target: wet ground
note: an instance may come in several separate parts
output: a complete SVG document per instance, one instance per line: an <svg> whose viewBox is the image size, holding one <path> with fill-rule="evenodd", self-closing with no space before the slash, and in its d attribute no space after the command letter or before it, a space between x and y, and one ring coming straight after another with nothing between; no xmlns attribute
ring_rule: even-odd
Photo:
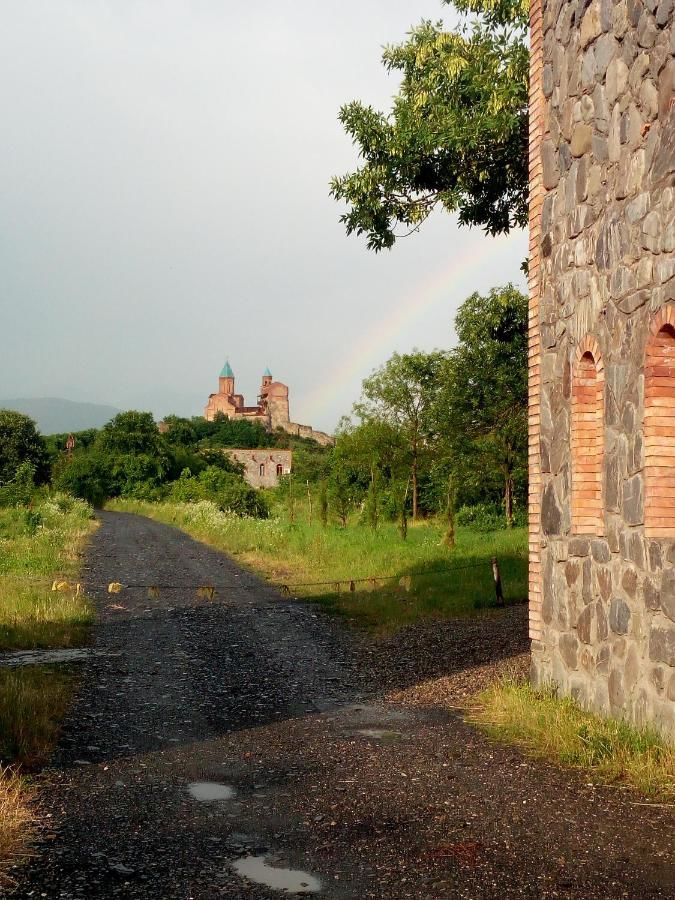
<svg viewBox="0 0 675 900"><path fill-rule="evenodd" d="M123 514L103 513L83 580L101 586L93 593L101 610L94 653L82 662L82 686L41 794L45 834L36 858L20 873L14 898L273 898L295 893L331 898L675 897L675 821L672 809L642 805L642 798L625 791L587 784L582 776L523 758L516 750L493 745L463 721L460 712L438 705L437 686L463 696L525 647L525 609L436 627L415 641L413 633L371 646L310 606L288 600L220 554L163 525ZM111 581L140 585L110 596L101 587ZM214 599L196 595L196 584L222 585ZM149 598L147 584L161 586Z"/></svg>

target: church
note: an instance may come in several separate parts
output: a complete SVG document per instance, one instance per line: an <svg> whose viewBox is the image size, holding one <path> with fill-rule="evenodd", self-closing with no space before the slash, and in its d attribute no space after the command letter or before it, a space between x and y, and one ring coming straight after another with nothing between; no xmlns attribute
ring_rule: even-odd
<svg viewBox="0 0 675 900"><path fill-rule="evenodd" d="M333 444L333 437L323 432L314 430L311 426L295 423L290 420L289 401L289 389L287 385L274 379L268 368L263 374L256 406L245 406L244 397L235 391L235 376L228 359L220 372L218 392L210 394L204 412L205 419L212 422L219 413L230 419L243 419L259 423L268 431L282 430L292 435L311 439L323 445Z"/></svg>

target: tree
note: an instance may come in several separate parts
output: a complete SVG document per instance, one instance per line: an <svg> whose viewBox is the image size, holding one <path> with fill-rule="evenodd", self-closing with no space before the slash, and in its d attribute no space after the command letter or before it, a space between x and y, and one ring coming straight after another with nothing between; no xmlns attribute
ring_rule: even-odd
<svg viewBox="0 0 675 900"><path fill-rule="evenodd" d="M517 474L526 472L527 432L527 340L528 298L509 283L504 288L494 288L485 297L475 292L461 306L454 322L459 343L448 357L443 387L438 396L435 411L435 428L447 443L456 469L471 468L482 477L485 470L498 472L502 480L504 509L508 525L513 523L514 481Z"/></svg>
<svg viewBox="0 0 675 900"><path fill-rule="evenodd" d="M111 421L107 423L99 433L96 442L98 448L112 453L129 454L145 454L150 455L160 452L164 453L164 443L151 413L147 412L128 411L117 414Z"/></svg>
<svg viewBox="0 0 675 900"><path fill-rule="evenodd" d="M340 217L348 233L366 234L368 247L376 251L393 246L400 226L407 232L416 231L437 205L458 216L460 224L479 225L489 234L504 233L527 222L528 169L528 0L444 0L462 15L462 25L455 31L444 30L443 24L424 21L410 32L405 42L384 49L383 64L390 71L401 72L402 80L390 113L384 114L356 100L341 107L339 119L358 150L363 163L356 171L331 180L331 195L348 204L348 211Z"/></svg>
<svg viewBox="0 0 675 900"><path fill-rule="evenodd" d="M35 422L24 414L10 410L0 410L0 484L5 484L13 480L22 464L29 463L34 467L36 483L44 482L49 476L49 467L46 443L38 431Z"/></svg>
<svg viewBox="0 0 675 900"><path fill-rule="evenodd" d="M372 428L378 423L396 431L399 445L403 447L403 457L410 476L413 521L417 519L420 467L423 459L429 448L429 437L433 422L432 414L441 384L441 372L447 355L439 351L427 353L415 350L411 353L400 355L395 353L388 362L362 383L362 401L354 406L355 413Z"/></svg>

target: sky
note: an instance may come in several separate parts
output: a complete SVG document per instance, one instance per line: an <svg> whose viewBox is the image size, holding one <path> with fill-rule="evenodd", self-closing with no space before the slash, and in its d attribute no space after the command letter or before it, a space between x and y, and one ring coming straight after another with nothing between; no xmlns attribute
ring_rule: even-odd
<svg viewBox="0 0 675 900"><path fill-rule="evenodd" d="M524 232L493 240L476 229L459 228L453 216L436 212L419 233L377 255L367 250L364 238L347 237L338 217L343 210L329 195L329 178L354 169L359 157L336 118L341 104L356 98L386 111L398 84L381 66L382 45L403 39L408 29L424 18L451 20L451 12L437 0L261 0L250 4L226 0L6 0L0 37L0 102L3 136L0 148L0 397L59 397L183 415L200 414L226 357L235 371L238 390L253 403L265 367L290 387L291 419L330 431L359 396L361 381L395 352L453 346L453 315L468 294L510 281L525 288L520 266L527 253Z"/></svg>

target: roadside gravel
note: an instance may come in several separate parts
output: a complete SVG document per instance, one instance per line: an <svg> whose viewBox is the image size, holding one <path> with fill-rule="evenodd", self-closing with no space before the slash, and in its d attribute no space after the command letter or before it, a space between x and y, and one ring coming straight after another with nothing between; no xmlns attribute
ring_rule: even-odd
<svg viewBox="0 0 675 900"><path fill-rule="evenodd" d="M169 527L125 514L105 513L91 546L85 580L100 585L111 582L173 585L149 599L145 588L129 588L114 596L97 589L96 654L84 661L82 685L42 789L43 836L35 861L19 872L15 898L273 898L281 894L236 874L240 861L264 857L267 865L305 871L322 883L316 896L331 898L602 898L675 896L675 847L672 810L641 806L631 793L588 785L580 775L523 758L516 749L493 745L452 710L499 672L526 667L525 608L514 608L492 616L421 625L374 644L309 606L288 600L222 555ZM199 801L191 784L224 785L222 800ZM189 586L212 582L225 585L213 601L198 596Z"/></svg>

